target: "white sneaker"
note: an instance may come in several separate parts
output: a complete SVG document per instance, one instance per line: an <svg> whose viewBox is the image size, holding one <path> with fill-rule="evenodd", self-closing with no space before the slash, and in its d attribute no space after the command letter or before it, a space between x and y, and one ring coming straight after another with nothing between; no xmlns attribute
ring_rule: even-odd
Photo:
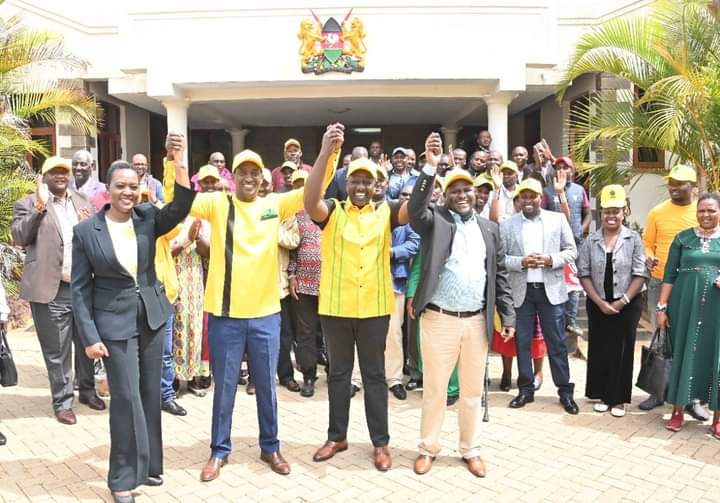
<svg viewBox="0 0 720 503"><path fill-rule="evenodd" d="M602 402L598 402L593 406L593 410L596 412L600 413L604 413L608 411L610 407L606 404Z"/></svg>
<svg viewBox="0 0 720 503"><path fill-rule="evenodd" d="M626 411L624 403L620 405L618 405L611 408L611 415L618 418L623 417L626 415Z"/></svg>

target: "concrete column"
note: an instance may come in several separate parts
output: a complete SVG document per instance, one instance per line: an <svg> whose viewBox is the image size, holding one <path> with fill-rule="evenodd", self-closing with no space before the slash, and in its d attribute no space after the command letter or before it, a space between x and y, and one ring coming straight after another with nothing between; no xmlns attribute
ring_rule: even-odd
<svg viewBox="0 0 720 503"><path fill-rule="evenodd" d="M502 153L503 157L507 159L509 154L508 151L508 106L515 97L515 93L507 92L499 92L483 99L487 103L488 121L488 127L493 139L492 148Z"/></svg>
<svg viewBox="0 0 720 503"><path fill-rule="evenodd" d="M188 164L189 137L187 123L187 111L189 104L189 102L183 99L173 99L162 100L162 102L166 109L167 117L167 126L168 132L181 133L185 135L187 142L185 154L185 163Z"/></svg>
<svg viewBox="0 0 720 503"><path fill-rule="evenodd" d="M456 126L441 126L440 130L443 136L443 140L444 150L447 150L451 144L453 148L458 148L457 138L458 130Z"/></svg>
<svg viewBox="0 0 720 503"><path fill-rule="evenodd" d="M227 131L231 135L232 143L233 156L245 149L245 140L246 136L249 131L248 129L235 128Z"/></svg>

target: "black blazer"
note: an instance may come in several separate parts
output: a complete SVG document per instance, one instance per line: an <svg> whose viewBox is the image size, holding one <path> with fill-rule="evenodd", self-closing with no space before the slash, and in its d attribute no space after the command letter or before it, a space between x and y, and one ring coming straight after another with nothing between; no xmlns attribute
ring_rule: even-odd
<svg viewBox="0 0 720 503"><path fill-rule="evenodd" d="M148 327L154 331L162 327L172 312L172 308L165 294L164 286L158 281L154 265L156 242L157 238L167 233L187 217L196 193L175 183L175 199L161 210L149 203L138 205L133 210L132 217L137 241L138 257L137 283L118 261L106 223L105 214L109 207L109 203L93 217L80 223L74 228L72 274L72 301L75 321L83 344L87 347L103 340L125 340L133 337L137 334L138 296L143 301Z"/></svg>
<svg viewBox="0 0 720 503"><path fill-rule="evenodd" d="M413 301L414 312L420 313L424 310L438 287L440 274L451 252L456 225L449 210L441 206L431 205L431 200L435 177L422 171L415 184L408 206L410 225L422 237L422 270L418 286ZM485 266L487 274L485 301L487 336L491 340L494 328L494 311L497 307L503 326L515 326L515 312L505 262L505 252L497 224L478 216L477 220L486 245L486 259Z"/></svg>

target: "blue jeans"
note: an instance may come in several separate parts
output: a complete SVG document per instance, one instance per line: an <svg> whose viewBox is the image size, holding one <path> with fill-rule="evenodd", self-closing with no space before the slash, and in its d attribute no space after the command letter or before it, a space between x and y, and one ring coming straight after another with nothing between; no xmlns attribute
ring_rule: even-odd
<svg viewBox="0 0 720 503"><path fill-rule="evenodd" d="M161 394L162 402L166 402L176 399L176 393L172 386L176 375L174 363L173 351L174 313L169 318L165 325L164 331L162 364L161 387Z"/></svg>
<svg viewBox="0 0 720 503"><path fill-rule="evenodd" d="M262 451L272 453L279 451L278 430L278 418L275 382L279 354L281 317L278 313L260 318L242 319L209 315L208 324L211 365L215 379L211 439L211 456L223 459L227 458L231 451L232 417L243 355L247 352L249 365L252 370L252 379L256 387L256 401L260 435L259 442Z"/></svg>
<svg viewBox="0 0 720 503"><path fill-rule="evenodd" d="M552 305L548 299L543 287L539 288L532 288L528 283L526 296L522 305L516 309L517 329L515 340L519 373L518 386L520 392L530 396L534 396L534 385L533 362L531 354L531 343L535 328L536 316L539 316L550 364L553 381L558 390L559 396L572 396L574 389L574 384L570 382L568 357L565 340L565 313L564 304Z"/></svg>
<svg viewBox="0 0 720 503"><path fill-rule="evenodd" d="M579 303L580 291L569 291L568 294L568 301L564 304L565 322L565 326L577 325L577 317L578 307Z"/></svg>

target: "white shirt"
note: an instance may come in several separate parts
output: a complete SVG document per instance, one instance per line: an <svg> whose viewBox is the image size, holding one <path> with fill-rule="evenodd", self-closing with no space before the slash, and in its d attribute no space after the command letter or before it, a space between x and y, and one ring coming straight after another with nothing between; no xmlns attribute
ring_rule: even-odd
<svg viewBox="0 0 720 503"><path fill-rule="evenodd" d="M542 211L535 219L531 220L522 215L522 238L524 254L527 256L533 253L544 253L543 246L544 237L543 232ZM527 268L527 282L531 283L538 282L536 283L544 282L544 272L543 268Z"/></svg>
<svg viewBox="0 0 720 503"><path fill-rule="evenodd" d="M78 222L78 217L69 193L66 193L66 197L62 199L55 196L51 195L52 204L60 226L63 243L63 257L61 273L61 280L69 283L71 279L72 261L72 250L73 228Z"/></svg>

